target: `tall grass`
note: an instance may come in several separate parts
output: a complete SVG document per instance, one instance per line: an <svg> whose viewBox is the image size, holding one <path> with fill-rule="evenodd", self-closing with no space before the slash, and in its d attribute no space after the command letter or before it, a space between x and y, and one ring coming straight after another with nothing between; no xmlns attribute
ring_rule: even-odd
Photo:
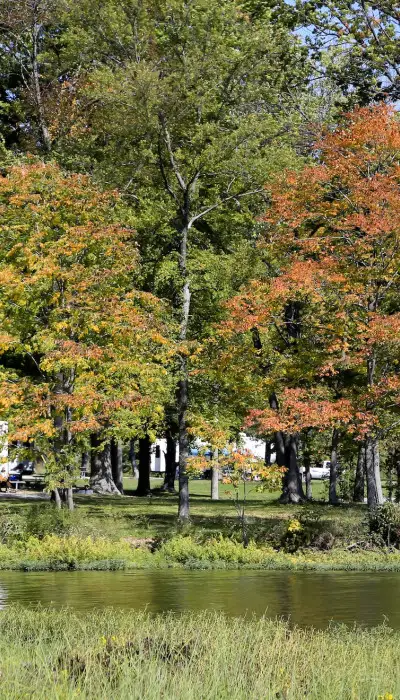
<svg viewBox="0 0 400 700"><path fill-rule="evenodd" d="M325 631L291 629L286 623L264 619L229 619L217 614L151 616L145 613L129 613L107 610L83 616L68 610L57 611L11 607L0 613L0 698L11 700L25 698L62 699L67 698L177 700L248 700L298 700L305 698L316 700L377 700L378 696L400 698L400 678L398 672L398 660L400 652L400 634L383 627L370 631L338 627Z"/></svg>

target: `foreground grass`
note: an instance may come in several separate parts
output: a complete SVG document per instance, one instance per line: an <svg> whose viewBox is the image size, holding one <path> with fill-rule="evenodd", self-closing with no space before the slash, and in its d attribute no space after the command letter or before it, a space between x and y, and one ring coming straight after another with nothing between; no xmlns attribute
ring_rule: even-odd
<svg viewBox="0 0 400 700"><path fill-rule="evenodd" d="M110 609L82 616L69 611L29 610L12 607L0 613L0 698L11 700L24 698L47 699L92 698L169 699L180 700L211 699L298 700L303 697L313 700L376 700L380 697L400 698L400 677L397 669L400 650L400 634L383 627L368 631L360 629L349 630L342 626L323 631L291 629L285 622L224 617L217 614L150 616L144 613L122 613Z"/></svg>

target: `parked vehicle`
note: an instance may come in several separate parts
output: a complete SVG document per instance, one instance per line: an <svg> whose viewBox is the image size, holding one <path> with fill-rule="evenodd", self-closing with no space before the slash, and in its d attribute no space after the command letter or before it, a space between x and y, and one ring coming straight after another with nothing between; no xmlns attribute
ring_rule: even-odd
<svg viewBox="0 0 400 700"><path fill-rule="evenodd" d="M9 464L9 477L10 481L17 481L21 480L23 476L31 476L34 472L34 466L32 462L26 462L20 462L16 464Z"/></svg>
<svg viewBox="0 0 400 700"><path fill-rule="evenodd" d="M319 463L311 467L310 469L311 479L328 479L330 475L330 466L331 464L329 460L326 460L321 463Z"/></svg>

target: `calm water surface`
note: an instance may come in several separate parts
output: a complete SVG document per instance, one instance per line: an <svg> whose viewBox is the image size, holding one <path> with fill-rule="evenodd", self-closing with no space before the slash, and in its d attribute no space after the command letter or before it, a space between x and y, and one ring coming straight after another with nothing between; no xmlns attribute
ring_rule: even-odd
<svg viewBox="0 0 400 700"><path fill-rule="evenodd" d="M60 607L69 606L79 611L110 606L126 609L143 610L157 613L168 611L176 612L209 610L222 612L232 616L251 614L285 618L298 625L324 628L332 621L351 625L355 623L370 626L381 624L385 619L392 628L400 629L400 573L316 572L240 571L200 571L168 570L163 571L107 572L0 572L0 607L14 603Z"/></svg>

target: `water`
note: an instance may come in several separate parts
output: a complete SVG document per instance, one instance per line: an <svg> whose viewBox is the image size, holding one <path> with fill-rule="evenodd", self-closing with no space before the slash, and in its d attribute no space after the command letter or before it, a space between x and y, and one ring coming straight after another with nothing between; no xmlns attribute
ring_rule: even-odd
<svg viewBox="0 0 400 700"><path fill-rule="evenodd" d="M400 608L398 601L400 590L400 574L392 573L325 572L241 571L213 571L158 570L152 571L114 572L0 572L0 608L15 603L58 607L69 606L79 611L110 606L124 609L147 610L153 613L209 610L222 612L230 616L251 615L285 618L302 627L326 628L330 622L375 626L385 621L393 628L400 629Z"/></svg>

